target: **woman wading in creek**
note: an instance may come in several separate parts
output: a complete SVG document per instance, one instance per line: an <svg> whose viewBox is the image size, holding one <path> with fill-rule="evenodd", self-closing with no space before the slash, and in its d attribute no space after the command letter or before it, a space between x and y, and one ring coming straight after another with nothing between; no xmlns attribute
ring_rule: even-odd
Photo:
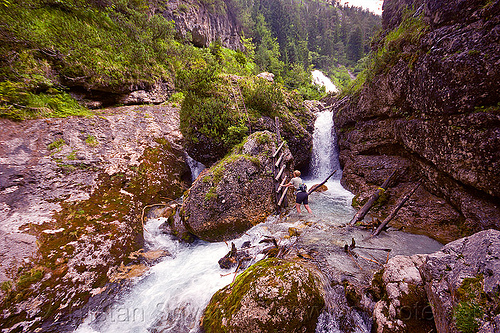
<svg viewBox="0 0 500 333"><path fill-rule="evenodd" d="M289 183L284 185L279 185L285 187L294 187L296 192L296 210L300 215L301 211L300 207L303 203L305 208L310 214L313 214L308 204L308 198L309 194L308 194L306 185L300 177L301 172L297 170L293 171L294 178L291 179Z"/></svg>

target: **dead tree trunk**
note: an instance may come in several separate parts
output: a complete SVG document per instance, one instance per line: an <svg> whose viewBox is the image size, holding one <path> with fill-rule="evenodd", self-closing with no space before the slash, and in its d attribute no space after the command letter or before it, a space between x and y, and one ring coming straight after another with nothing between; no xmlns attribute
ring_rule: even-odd
<svg viewBox="0 0 500 333"><path fill-rule="evenodd" d="M334 171L321 183L313 186L307 193L308 195L320 188L321 186L327 182L329 178L335 174L337 170Z"/></svg>
<svg viewBox="0 0 500 333"><path fill-rule="evenodd" d="M415 187L410 191L400 200L398 204L391 212L376 230L372 233L372 237L378 235L383 229L396 215L399 210L406 202L411 196L418 188L421 184L420 180Z"/></svg>
<svg viewBox="0 0 500 333"><path fill-rule="evenodd" d="M354 216L350 222L350 225L352 225L359 221L363 219L368 212L378 199L383 192L388 188L392 179L396 173L395 169L376 191L372 196L363 206Z"/></svg>

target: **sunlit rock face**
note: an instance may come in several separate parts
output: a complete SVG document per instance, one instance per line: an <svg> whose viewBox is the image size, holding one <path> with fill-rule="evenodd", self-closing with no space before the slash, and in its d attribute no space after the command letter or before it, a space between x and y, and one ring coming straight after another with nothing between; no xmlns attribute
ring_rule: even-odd
<svg viewBox="0 0 500 333"><path fill-rule="evenodd" d="M227 6L222 7L213 5L208 5L203 2L193 1L181 1L176 0L167 2L166 10L162 13L165 17L174 21L179 35L184 38L192 42L195 46L204 47L208 47L212 42L219 41L225 47L232 49L242 49L243 47L239 33L239 28L235 20L235 16Z"/></svg>
<svg viewBox="0 0 500 333"><path fill-rule="evenodd" d="M180 197L189 185L190 174L182 147L183 138L179 130L178 109L167 106L145 106L141 107L120 107L103 111L102 115L86 118L73 117L54 119L37 119L17 123L7 120L0 120L0 242L0 282L3 286L0 296L2 329L16 331L16 325L27 331L71 331L73 321L79 321L75 308L83 308L88 303L101 302L93 298L106 297L120 281L144 272L143 262L149 260L137 252L144 244L141 217L145 206Z"/></svg>
<svg viewBox="0 0 500 333"><path fill-rule="evenodd" d="M337 102L335 121L338 131L341 163L344 170L342 183L357 195L360 203L396 168L402 171L399 181L387 192L390 205L405 193L410 185L422 177L423 185L399 213L394 223L409 230L424 232L443 241L450 241L466 234L492 227L500 227L500 122L500 80L500 61L498 1L492 1L486 5L481 1L451 1L445 2L392 0L384 2L383 26L388 40L373 44L382 53L395 49L394 54L386 53L377 60L384 63L353 96ZM413 21L406 20L403 24L405 8L413 6L415 10L412 14ZM402 33L398 36L388 33L398 27Z"/></svg>

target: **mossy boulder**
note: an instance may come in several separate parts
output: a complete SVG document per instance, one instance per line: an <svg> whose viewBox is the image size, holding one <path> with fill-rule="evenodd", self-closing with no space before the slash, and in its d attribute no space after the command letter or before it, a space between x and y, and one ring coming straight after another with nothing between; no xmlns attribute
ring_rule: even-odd
<svg viewBox="0 0 500 333"><path fill-rule="evenodd" d="M198 178L187 193L182 209L182 213L185 227L193 234L204 240L211 241L218 241L234 239L253 226L264 221L275 210L274 193L274 183L272 169L273 162L272 155L277 148L275 135L269 132L255 132L244 143L234 149L232 153L210 168L203 176ZM289 171L292 161L292 157L289 151L285 146L285 161Z"/></svg>
<svg viewBox="0 0 500 333"><path fill-rule="evenodd" d="M208 333L215 332L243 332L247 333L262 332L314 332L319 314L324 306L323 290L318 276L298 263L273 258L257 262L236 278L235 282L217 292L212 298L205 311L202 324L203 329Z"/></svg>

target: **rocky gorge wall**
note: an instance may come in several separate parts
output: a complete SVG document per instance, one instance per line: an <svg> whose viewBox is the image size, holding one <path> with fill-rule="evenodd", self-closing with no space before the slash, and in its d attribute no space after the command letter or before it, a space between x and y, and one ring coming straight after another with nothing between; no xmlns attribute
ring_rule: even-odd
<svg viewBox="0 0 500 333"><path fill-rule="evenodd" d="M98 304L116 289L126 284L127 277L145 273L149 261L162 256L166 253L143 254L143 231L141 220L145 205L161 203L180 197L190 184L190 174L182 147L183 138L179 130L178 109L163 105L112 108L104 111L98 116L32 120L19 123L0 119L0 264L0 304L1 312L0 327L2 332L35 330L64 332L73 330L72 324L82 319L85 313L82 309L93 297Z"/></svg>
<svg viewBox="0 0 500 333"><path fill-rule="evenodd" d="M219 41L222 46L232 49L242 49L243 47L239 33L239 28L233 14L223 1L224 6L209 5L201 1L184 1L174 0L167 3L166 8L161 15L174 21L179 36L193 43L193 45L200 47L208 47L212 42Z"/></svg>
<svg viewBox="0 0 500 333"><path fill-rule="evenodd" d="M500 228L500 79L500 1L477 1L385 0L383 10L383 32L379 41L374 41L375 69L360 90L336 103L335 123L338 133L344 186L357 195L355 203L362 203L371 193L395 168L402 172L397 183L386 192L389 206L405 193L410 186L422 178L423 185L400 211L393 223L410 231L423 232L439 240L446 242L488 228ZM380 209L376 215L381 218L388 214L388 210Z"/></svg>

